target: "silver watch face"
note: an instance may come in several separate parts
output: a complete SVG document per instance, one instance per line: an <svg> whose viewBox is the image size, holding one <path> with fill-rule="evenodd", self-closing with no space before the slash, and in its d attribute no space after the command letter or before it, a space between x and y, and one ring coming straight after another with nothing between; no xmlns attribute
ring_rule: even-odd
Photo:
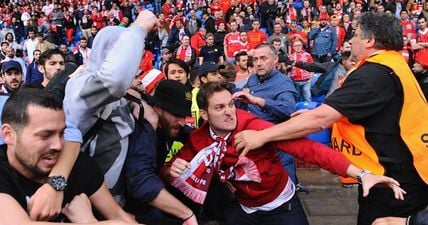
<svg viewBox="0 0 428 225"><path fill-rule="evenodd" d="M50 176L52 177L48 177L47 182L49 184L57 191L64 191L67 186L67 182L65 177L63 176Z"/></svg>

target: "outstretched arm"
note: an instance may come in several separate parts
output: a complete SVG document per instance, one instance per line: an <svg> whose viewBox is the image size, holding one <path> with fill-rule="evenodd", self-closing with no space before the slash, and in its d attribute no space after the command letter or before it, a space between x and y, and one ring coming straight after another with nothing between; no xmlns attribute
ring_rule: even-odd
<svg viewBox="0 0 428 225"><path fill-rule="evenodd" d="M322 104L321 106L300 115L293 117L287 121L260 131L248 130L242 131L235 135L235 140L234 144L237 151L242 151L242 155L244 155L249 151L259 148L268 142L274 141L287 140L304 137L309 134L322 130L331 126L335 121L339 120L343 115L328 105Z"/></svg>

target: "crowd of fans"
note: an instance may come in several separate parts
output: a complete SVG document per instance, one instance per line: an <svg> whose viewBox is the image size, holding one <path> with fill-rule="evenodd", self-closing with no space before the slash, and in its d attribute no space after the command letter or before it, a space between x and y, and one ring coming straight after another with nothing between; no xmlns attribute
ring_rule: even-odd
<svg viewBox="0 0 428 225"><path fill-rule="evenodd" d="M13 59L21 63L26 78L29 63L38 63L37 55L48 49L57 48L66 56L66 61L72 61L79 65L87 63L94 38L99 30L107 26L115 26L128 27L142 9L154 10L162 25L156 32L150 33L146 41L145 66L141 68L145 73L151 69L153 64L156 69L164 70L160 67L171 57L182 59L191 68L196 68L204 62L209 61L219 63L226 61L237 65L237 82L251 74L252 62L251 56L253 48L261 43L268 42L277 45L280 63L289 63L289 58L295 61L320 62L337 61L344 50L349 51L347 42L352 38L356 28L356 19L362 12L369 11L390 13L401 19L405 44L403 52L411 67L417 62L416 70L419 74L419 65L426 66L424 62L428 39L426 32L426 17L428 13L428 5L414 0L405 1L353 1L345 0L317 1L313 0L281 1L232 0L226 1L213 0L185 1L181 0L129 1L110 0L102 1L80 1L51 0L46 1L3 1L0 6L0 41L2 39L0 60L5 61ZM288 67L282 64L283 72L289 73L299 89L299 100L311 101L308 85L314 73ZM249 57L247 65L237 63L245 51Z"/></svg>
<svg viewBox="0 0 428 225"><path fill-rule="evenodd" d="M249 112L237 114L251 113L266 121L276 124L289 120L296 109L296 102L321 101L337 89L357 63L364 63L366 59L355 55L356 47L351 50L352 40L362 34L357 32L360 15L369 11L368 16L389 14L401 20L403 44L402 54L418 80L426 98L428 79L428 30L427 26L428 4L414 0L373 1L297 0L293 1L261 0L211 0L170 0L138 1L126 0L84 1L49 0L45 1L17 1L0 3L0 29L3 93L17 92L22 83L52 90L48 83L53 84L55 93L64 98L67 128L83 133L83 140L72 139L66 131L65 141L83 143L82 149L93 157L105 176L107 186L119 204L126 202L127 209L137 215L149 214L154 207L181 219L183 224L196 224L195 214L200 210L164 186L158 175L164 163L171 167L164 175L164 181L171 175L179 176L188 166L176 165L174 155L186 142L191 129L198 128L205 121L218 122L208 111L208 104L200 106L201 99L195 99L199 91L205 92L210 83L227 83L228 101L221 110L237 107ZM294 196L294 191L302 189L296 176L294 158L284 151L271 154L276 166L286 168L283 183L288 185L278 189L281 200ZM259 209L253 198L241 198L247 212ZM274 196L262 203L274 202L276 207L268 206L269 210L289 205L273 201ZM225 218L230 225L243 218L237 216ZM229 198L210 199L216 207ZM217 143L226 152L225 144L230 133ZM376 40L376 50L388 49L382 45L384 40ZM387 180L396 193L403 193L393 181ZM369 172L358 175L356 170L351 175L360 179ZM68 75L80 65L84 65L74 73L68 81ZM143 107L143 99L154 107ZM346 174L343 166L338 174ZM215 139L216 134L205 133ZM315 72L319 78L314 83ZM142 21L143 16L151 21ZM121 198L127 193L126 201Z"/></svg>

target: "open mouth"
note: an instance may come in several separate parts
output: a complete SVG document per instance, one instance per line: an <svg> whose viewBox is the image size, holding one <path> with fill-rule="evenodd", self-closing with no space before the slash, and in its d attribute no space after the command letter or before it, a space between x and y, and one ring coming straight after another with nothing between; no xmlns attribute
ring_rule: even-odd
<svg viewBox="0 0 428 225"><path fill-rule="evenodd" d="M47 165L49 166L53 166L55 165L58 158L58 153L49 153L42 157L43 162Z"/></svg>
<svg viewBox="0 0 428 225"><path fill-rule="evenodd" d="M227 123L230 123L234 121L234 119L232 118L227 118L229 119L225 119L226 124Z"/></svg>

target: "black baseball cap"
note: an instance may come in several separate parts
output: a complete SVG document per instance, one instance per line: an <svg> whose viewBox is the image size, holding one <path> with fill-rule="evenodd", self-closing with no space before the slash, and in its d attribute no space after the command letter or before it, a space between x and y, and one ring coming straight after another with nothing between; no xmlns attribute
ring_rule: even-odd
<svg viewBox="0 0 428 225"><path fill-rule="evenodd" d="M172 80L162 80L158 85L155 91L153 98L153 103L158 106L172 114L181 117L191 116L192 93L190 91L188 87L178 81Z"/></svg>
<svg viewBox="0 0 428 225"><path fill-rule="evenodd" d="M203 64L199 66L197 73L197 76L203 76L207 74L209 72L214 72L220 69L225 69L225 65L221 64L219 64L212 62L204 62Z"/></svg>
<svg viewBox="0 0 428 225"><path fill-rule="evenodd" d="M11 69L15 69L21 72L22 74L22 69L20 63L16 61L12 60L5 62L2 64L2 71L5 72Z"/></svg>

